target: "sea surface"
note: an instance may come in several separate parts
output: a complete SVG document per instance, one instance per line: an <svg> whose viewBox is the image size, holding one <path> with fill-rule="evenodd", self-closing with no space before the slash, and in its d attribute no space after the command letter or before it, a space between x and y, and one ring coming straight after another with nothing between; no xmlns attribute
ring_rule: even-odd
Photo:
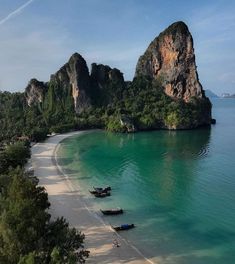
<svg viewBox="0 0 235 264"><path fill-rule="evenodd" d="M210 128L185 131L164 131L144 132L133 134L117 134L100 131L95 131L69 138L62 142L58 154L59 163L67 174L78 183L87 202L107 224L116 225L124 223L134 223L136 228L122 233L123 237L139 249L146 257L161 260L161 264L235 264L235 99L213 99L213 116L218 122ZM101 199L92 197L88 190L95 186L105 186L110 185L113 189L111 197ZM99 209L107 209L121 206L126 212L120 216L101 216Z"/></svg>

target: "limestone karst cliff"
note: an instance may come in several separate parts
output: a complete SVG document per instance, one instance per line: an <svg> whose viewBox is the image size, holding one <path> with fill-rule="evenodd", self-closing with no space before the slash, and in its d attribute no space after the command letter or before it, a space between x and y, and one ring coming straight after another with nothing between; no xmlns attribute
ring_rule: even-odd
<svg viewBox="0 0 235 264"><path fill-rule="evenodd" d="M139 58L136 68L135 76L132 82L125 82L121 70L104 65L93 63L89 72L85 59L78 53L73 54L67 63L54 74L47 83L40 82L35 79L31 80L25 91L26 99L29 106L40 104L39 108L47 124L62 122L68 123L70 127L81 128L94 127L105 128L115 131L131 131L126 127L133 127L132 131L140 130L159 129L189 129L211 124L211 104L205 94L197 74L193 44L193 38L184 22L176 22L170 26L151 42L144 54ZM123 120L129 120L128 126L124 125Z"/></svg>
<svg viewBox="0 0 235 264"><path fill-rule="evenodd" d="M87 93L89 92L90 84L90 80L88 68L86 62L82 56L78 53L74 53L70 58L68 62L62 67L56 73L51 76L50 82L55 84L64 90L71 88L72 95L74 102L74 108L76 113L80 113L83 109L88 107L90 104L90 99Z"/></svg>
<svg viewBox="0 0 235 264"><path fill-rule="evenodd" d="M25 89L25 95L28 105L31 106L36 103L44 101L43 100L44 94L46 93L47 89L47 87L45 83L41 82L34 78L30 80L26 88Z"/></svg>
<svg viewBox="0 0 235 264"><path fill-rule="evenodd" d="M171 25L152 41L146 51L139 59L136 68L135 76L142 75L148 76L153 79L157 79L161 81L166 94L174 98L184 99L187 103L191 97L195 97L200 98L204 97L204 92L202 86L199 81L196 67L194 50L193 45L193 39L188 29L187 25L183 22L177 22Z"/></svg>
<svg viewBox="0 0 235 264"><path fill-rule="evenodd" d="M90 95L92 99L93 103L95 103L99 105L106 105L112 103L114 98L118 98L121 99L121 94L122 92L125 88L125 82L123 77L123 73L119 70L115 68L112 69L112 68L106 65L93 63L91 66L91 87L90 91L91 91ZM113 84L117 89L113 90Z"/></svg>
<svg viewBox="0 0 235 264"><path fill-rule="evenodd" d="M103 104L107 104L111 102L113 97L110 85L114 83L122 89L125 87L125 83L122 72L115 68L113 69L106 65L93 63L91 66L91 74L89 74L88 68L85 60L80 54L74 53L70 58L68 62L61 67L56 73L51 75L49 82L45 83L39 81L35 79L31 80L25 90L26 99L29 106L42 102L47 92L50 85L53 85L57 91L54 91L56 98L56 94L60 89L62 94L71 90L71 94L74 104L74 109L77 114L81 113L82 111L99 102Z"/></svg>

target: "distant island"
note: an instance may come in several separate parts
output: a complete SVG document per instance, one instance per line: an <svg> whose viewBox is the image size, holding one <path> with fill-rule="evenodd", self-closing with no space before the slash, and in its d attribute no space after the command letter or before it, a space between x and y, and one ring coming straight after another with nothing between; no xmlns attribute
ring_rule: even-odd
<svg viewBox="0 0 235 264"><path fill-rule="evenodd" d="M93 63L89 72L85 59L78 53L73 54L67 63L51 76L49 82L42 82L35 79L30 80L24 93L18 93L0 92L0 120L1 130L0 138L10 138L14 136L27 136L33 140L39 140L51 132L66 132L71 130L97 128L101 128L117 132L130 132L159 129L188 129L211 125L211 103L201 85L196 68L193 40L186 24L180 21L171 25L152 41L138 61L133 81L125 81L120 70L105 65Z"/></svg>
<svg viewBox="0 0 235 264"><path fill-rule="evenodd" d="M223 98L235 98L235 94L232 94L232 95L228 93L224 93L220 96Z"/></svg>
<svg viewBox="0 0 235 264"><path fill-rule="evenodd" d="M212 99L219 98L235 98L235 94L226 93L222 93L221 96L219 96L210 90L208 89L205 90L205 94L208 98Z"/></svg>
<svg viewBox="0 0 235 264"><path fill-rule="evenodd" d="M208 89L205 90L205 94L208 98L212 99L213 98L219 98L219 96L210 90Z"/></svg>

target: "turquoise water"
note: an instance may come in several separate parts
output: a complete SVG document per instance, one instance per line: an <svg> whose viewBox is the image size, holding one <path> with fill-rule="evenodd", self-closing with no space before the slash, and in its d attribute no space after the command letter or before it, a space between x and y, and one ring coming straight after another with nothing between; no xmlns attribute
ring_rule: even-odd
<svg viewBox="0 0 235 264"><path fill-rule="evenodd" d="M62 142L59 152L59 163L70 176L76 179L82 188L82 192L87 198L87 202L92 204L99 214L99 209L120 206L126 211L123 215L114 217L105 217L105 221L113 225L124 223L135 223L137 228L122 233L123 237L130 241L147 257L161 260L163 264L235 264L235 258L235 135L235 99L215 99L213 103L213 115L217 120L217 124L210 129L201 129L190 131L160 131L131 134L115 134L99 131L69 138ZM104 199L94 198L87 192L93 185L98 186L109 185L113 187L112 196Z"/></svg>

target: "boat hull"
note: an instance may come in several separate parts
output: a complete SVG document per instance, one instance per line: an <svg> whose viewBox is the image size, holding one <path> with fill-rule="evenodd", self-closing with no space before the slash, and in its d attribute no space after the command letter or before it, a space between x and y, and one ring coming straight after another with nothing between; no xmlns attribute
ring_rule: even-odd
<svg viewBox="0 0 235 264"><path fill-rule="evenodd" d="M123 214L123 210L121 209L119 210L99 210L105 215L114 215Z"/></svg>
<svg viewBox="0 0 235 264"><path fill-rule="evenodd" d="M116 231L123 231L131 229L135 227L135 225L133 224L127 224L119 226L115 227L111 227Z"/></svg>

